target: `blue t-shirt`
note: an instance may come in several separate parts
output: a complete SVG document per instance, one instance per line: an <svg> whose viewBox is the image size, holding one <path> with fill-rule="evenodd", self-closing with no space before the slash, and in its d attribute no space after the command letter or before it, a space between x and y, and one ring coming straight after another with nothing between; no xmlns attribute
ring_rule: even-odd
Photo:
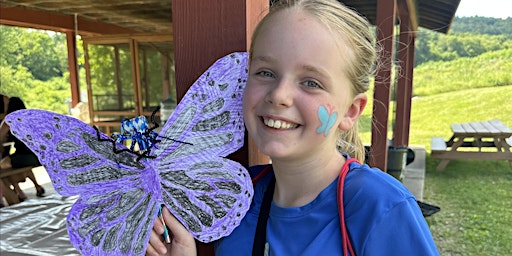
<svg viewBox="0 0 512 256"><path fill-rule="evenodd" d="M374 168L356 163L351 163L349 172L345 178L344 199L345 218L351 243L357 255L439 255L428 226L414 197L404 185L388 174ZM342 255L342 241L337 204L337 179L326 188L310 203L301 207L283 208L272 203L267 226L268 255ZM239 226L228 236L219 240L215 244L215 252L217 256L230 255L251 255L258 216L265 189L274 174L270 173L256 183L253 201L249 210ZM249 172L260 172L264 166L251 167Z"/></svg>

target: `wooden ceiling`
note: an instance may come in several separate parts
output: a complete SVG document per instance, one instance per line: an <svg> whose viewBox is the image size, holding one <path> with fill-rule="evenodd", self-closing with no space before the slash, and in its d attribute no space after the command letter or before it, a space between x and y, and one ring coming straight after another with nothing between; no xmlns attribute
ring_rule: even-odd
<svg viewBox="0 0 512 256"><path fill-rule="evenodd" d="M457 9L461 0L397 0L400 6L400 2L405 3L408 5L415 6L415 10L411 16L416 16L416 17L414 22L420 27L443 33L447 33L454 18ZM375 24L377 12L377 0L340 0L340 1L356 10L368 19L373 24Z"/></svg>
<svg viewBox="0 0 512 256"><path fill-rule="evenodd" d="M74 19L76 14L79 19L77 23L81 21L86 22L92 21L98 24L104 23L112 25L112 28L117 27L123 28L127 31L146 33L155 33L170 34L172 30L172 19L171 0L88 0L82 1L78 0L0 0L0 19L4 24L15 25L20 25L24 20L28 20L35 15L42 15L45 17L52 17L61 18L70 17ZM16 16L11 19L13 24L9 24L4 17L9 17Z"/></svg>
<svg viewBox="0 0 512 256"><path fill-rule="evenodd" d="M74 0L0 0L0 24L28 27L30 23L44 22L40 19L55 19L68 17L73 20L72 24L62 30L70 30L69 26L75 26L74 19L81 25L88 24L93 28L79 32L85 34L90 33L95 34L94 26L109 25L113 34L117 29L123 33L130 32L144 32L168 34L172 34L172 15L171 0L84 0L80 1ZM460 0L398 0L416 7L414 23L421 27L447 34ZM355 9L374 23L376 19L377 7L377 0L340 0L345 4ZM42 24L49 27L44 29L58 30L49 24ZM98 34L102 33L100 28L96 28Z"/></svg>

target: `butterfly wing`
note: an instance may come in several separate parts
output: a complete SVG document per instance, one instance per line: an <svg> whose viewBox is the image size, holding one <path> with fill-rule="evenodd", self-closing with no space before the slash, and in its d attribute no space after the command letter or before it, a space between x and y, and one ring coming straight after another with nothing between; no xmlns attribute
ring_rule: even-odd
<svg viewBox="0 0 512 256"><path fill-rule="evenodd" d="M229 234L238 225L250 206L253 193L253 186L246 169L238 163L224 158L234 152L244 144L244 128L242 112L242 97L247 77L247 53L233 53L218 60L191 86L162 130L160 134L162 140L153 153L157 156L154 167L159 173L163 189L162 193L163 201L170 210L199 241L209 242Z"/></svg>
<svg viewBox="0 0 512 256"><path fill-rule="evenodd" d="M36 154L48 173L57 192L63 196L81 195L69 211L67 222L70 241L83 255L143 255L149 236L149 231L156 216L158 191L148 184L159 184L150 173L155 173L148 166L136 161L137 155L130 152L121 144L115 144L106 135L99 133L92 127L74 118L42 110L19 110L5 117L12 133L22 141ZM120 152L114 153L114 145Z"/></svg>

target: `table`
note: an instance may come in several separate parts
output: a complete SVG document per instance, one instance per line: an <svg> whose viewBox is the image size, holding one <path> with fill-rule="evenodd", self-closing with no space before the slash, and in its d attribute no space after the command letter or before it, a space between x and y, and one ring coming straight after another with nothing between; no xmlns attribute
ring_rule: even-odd
<svg viewBox="0 0 512 256"><path fill-rule="evenodd" d="M488 121L472 122L466 123L452 124L451 129L453 133L452 137L446 142L441 138L438 137L432 138L432 146L431 157L441 159L443 159L437 167L437 170L444 170L451 159L473 159L496 160L508 160L512 169L512 158L511 145L507 142L512 135L512 129L508 127L499 120L490 120Z"/></svg>

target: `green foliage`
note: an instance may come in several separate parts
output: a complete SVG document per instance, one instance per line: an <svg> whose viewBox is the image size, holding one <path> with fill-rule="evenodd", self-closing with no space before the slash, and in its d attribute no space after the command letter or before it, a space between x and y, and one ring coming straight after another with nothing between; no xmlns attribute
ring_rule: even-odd
<svg viewBox="0 0 512 256"><path fill-rule="evenodd" d="M0 34L2 49L1 58L6 61L2 64L15 65L20 65L26 67L29 72L31 72L35 79L46 81L54 77L62 77L64 70L67 70L66 54L61 53L63 48L65 53L65 46L65 36L58 33L27 29L22 29L14 27L5 26L1 26Z"/></svg>
<svg viewBox="0 0 512 256"><path fill-rule="evenodd" d="M494 35L505 35L512 39L512 20L511 16L506 19L483 17L476 16L474 17L456 17L450 29L450 33L465 33Z"/></svg>
<svg viewBox="0 0 512 256"><path fill-rule="evenodd" d="M45 109L61 113L68 113L68 107L66 100L70 98L69 81L69 74L67 66L67 56L65 35L46 31L35 30L6 26L0 26L0 94L19 97L24 101L28 108L36 108Z"/></svg>
<svg viewBox="0 0 512 256"><path fill-rule="evenodd" d="M448 35L420 28L418 34L415 44L415 67L423 63L431 61L448 61L463 57L475 57L489 51L495 51L503 49L510 49L512 46L512 18L504 19L477 17L468 18L456 18Z"/></svg>
<svg viewBox="0 0 512 256"><path fill-rule="evenodd" d="M65 100L71 97L69 87L69 81L68 72L66 73L64 78L53 78L48 81L43 81L35 79L32 75L26 68L19 66L18 69L13 69L9 67L0 66L0 74L3 74L0 78L1 87L0 88L0 94L12 97L20 97L25 103L28 108L36 108L49 110L60 113L68 113L67 105L65 104Z"/></svg>
<svg viewBox="0 0 512 256"><path fill-rule="evenodd" d="M12 96L21 96L25 91L26 83L34 79L32 75L25 67L21 66L14 67L6 66L0 66L0 94Z"/></svg>
<svg viewBox="0 0 512 256"><path fill-rule="evenodd" d="M96 110L120 110L133 108L134 104L133 98L134 92L132 79L131 58L130 50L128 44L124 43L123 44L105 45L88 45L89 60L91 72L91 85L94 97L95 107ZM120 65L118 70L115 65L117 59ZM122 96L118 99L118 95Z"/></svg>
<svg viewBox="0 0 512 256"><path fill-rule="evenodd" d="M491 35L466 33L453 33L448 35L440 34L439 33L420 29L416 42L415 47L416 52L415 57L415 66L419 66L420 64L432 61L448 61L463 57L475 57L486 52L512 48L512 38L508 35Z"/></svg>

